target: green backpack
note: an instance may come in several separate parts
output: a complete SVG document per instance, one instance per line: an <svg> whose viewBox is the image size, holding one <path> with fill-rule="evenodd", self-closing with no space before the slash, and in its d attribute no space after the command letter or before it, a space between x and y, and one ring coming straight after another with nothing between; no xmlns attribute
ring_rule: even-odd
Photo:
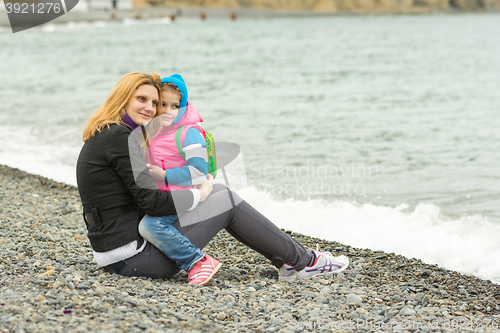
<svg viewBox="0 0 500 333"><path fill-rule="evenodd" d="M211 174L215 179L217 174L217 165L216 152L215 141L211 133L203 129L199 126L196 126L197 130L202 129L202 133L205 139L208 158L208 173ZM176 133L176 145L179 152L183 159L185 159L185 154L182 149L181 142L181 133L183 128L188 125L184 125L179 128Z"/></svg>

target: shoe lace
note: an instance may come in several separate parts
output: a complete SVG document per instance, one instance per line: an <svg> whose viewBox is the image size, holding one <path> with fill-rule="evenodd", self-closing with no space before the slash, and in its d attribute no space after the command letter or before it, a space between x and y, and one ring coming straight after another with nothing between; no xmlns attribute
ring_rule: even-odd
<svg viewBox="0 0 500 333"><path fill-rule="evenodd" d="M316 251L317 253L322 255L327 256L333 257L332 253L328 251L322 251L324 252L319 251L319 245L320 244L316 243Z"/></svg>

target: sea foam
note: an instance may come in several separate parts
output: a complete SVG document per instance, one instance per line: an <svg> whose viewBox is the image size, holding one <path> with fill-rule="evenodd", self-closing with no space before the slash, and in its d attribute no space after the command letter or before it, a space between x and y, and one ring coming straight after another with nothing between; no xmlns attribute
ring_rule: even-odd
<svg viewBox="0 0 500 333"><path fill-rule="evenodd" d="M497 259L500 254L500 225L481 215L466 216L458 218L450 218L441 214L438 206L427 203L419 203L413 211L409 211L407 204L402 204L394 208L369 204L362 205L343 201L328 202L319 200L299 201L291 199L283 201L274 200L271 195L253 187L249 187L239 192L243 197L272 221L282 228L289 229L310 236L338 242L356 247L395 253L420 259L429 264L434 264L466 274L474 275L483 279L487 279L500 284L500 264Z"/></svg>

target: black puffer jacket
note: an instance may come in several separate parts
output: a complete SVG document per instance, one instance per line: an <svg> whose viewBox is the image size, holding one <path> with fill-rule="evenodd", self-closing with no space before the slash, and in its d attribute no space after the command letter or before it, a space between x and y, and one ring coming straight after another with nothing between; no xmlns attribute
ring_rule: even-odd
<svg viewBox="0 0 500 333"><path fill-rule="evenodd" d="M77 183L84 210L84 219L87 226L89 239L93 249L98 252L106 252L137 240L138 246L142 245L143 241L138 232L138 225L143 215L161 216L182 213L191 207L194 201L192 191L160 192L157 187L144 162L139 144L131 135L131 131L128 126L121 124L112 124L88 140L84 145L80 153L77 163Z"/></svg>

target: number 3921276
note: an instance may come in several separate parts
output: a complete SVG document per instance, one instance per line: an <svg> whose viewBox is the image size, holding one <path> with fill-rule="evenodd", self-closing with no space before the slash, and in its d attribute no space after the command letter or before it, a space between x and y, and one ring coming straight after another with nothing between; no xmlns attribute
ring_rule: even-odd
<svg viewBox="0 0 500 333"><path fill-rule="evenodd" d="M62 10L60 3L31 3L15 2L17 3L4 2L8 14L14 13L17 14L45 14L54 13L59 14Z"/></svg>

